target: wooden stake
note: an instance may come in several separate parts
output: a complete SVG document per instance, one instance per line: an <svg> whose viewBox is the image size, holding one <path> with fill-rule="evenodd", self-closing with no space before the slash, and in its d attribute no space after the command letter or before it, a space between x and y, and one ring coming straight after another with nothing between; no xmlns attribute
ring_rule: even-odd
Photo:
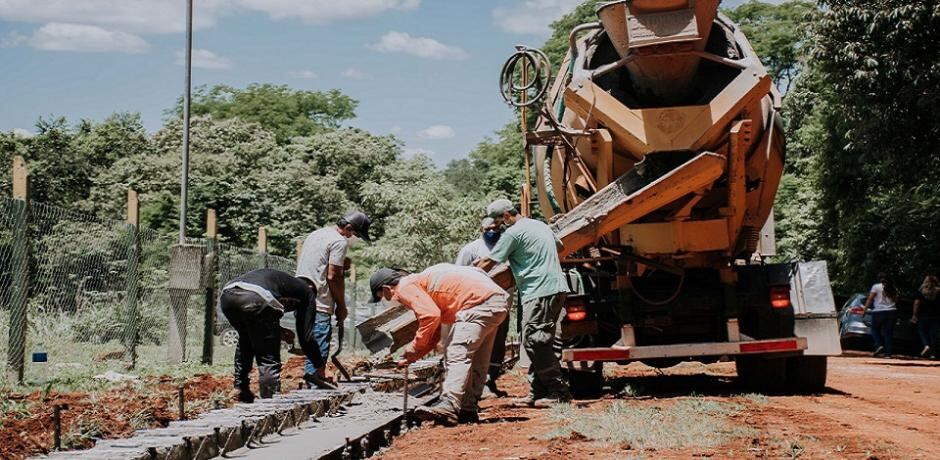
<svg viewBox="0 0 940 460"><path fill-rule="evenodd" d="M206 237L213 239L217 237L218 226L217 225L217 217L216 210L210 208L207 209L206 224Z"/></svg>
<svg viewBox="0 0 940 460"><path fill-rule="evenodd" d="M139 225L139 201L138 192L132 189L128 189L127 194L127 223L135 226Z"/></svg>
<svg viewBox="0 0 940 460"><path fill-rule="evenodd" d="M258 230L257 245L257 252L265 255L268 251L267 240L267 232L265 227L261 226Z"/></svg>
<svg viewBox="0 0 940 460"><path fill-rule="evenodd" d="M15 156L13 159L12 176L13 174L13 198L24 200L28 198L28 174L23 157L21 156Z"/></svg>

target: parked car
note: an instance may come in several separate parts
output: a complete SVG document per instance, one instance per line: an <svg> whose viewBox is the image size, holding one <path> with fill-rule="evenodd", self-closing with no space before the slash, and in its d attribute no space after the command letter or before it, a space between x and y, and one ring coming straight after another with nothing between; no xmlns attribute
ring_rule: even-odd
<svg viewBox="0 0 940 460"><path fill-rule="evenodd" d="M219 338L219 343L226 347L235 347L239 339L239 334L231 325L218 308L216 312L215 329L215 333ZM280 318L280 326L294 332L295 334L295 347L299 348L299 342L296 338L296 325L294 312L287 312ZM291 348L282 343L282 347L285 349Z"/></svg>
<svg viewBox="0 0 940 460"><path fill-rule="evenodd" d="M865 302L868 296L863 293L857 293L849 297L839 312L840 338L844 348L873 349L873 344L871 336L871 311L865 311ZM902 298L897 305L898 311L897 320L894 326L894 341L896 350L920 351L920 344L916 328L910 321L913 307L911 301Z"/></svg>

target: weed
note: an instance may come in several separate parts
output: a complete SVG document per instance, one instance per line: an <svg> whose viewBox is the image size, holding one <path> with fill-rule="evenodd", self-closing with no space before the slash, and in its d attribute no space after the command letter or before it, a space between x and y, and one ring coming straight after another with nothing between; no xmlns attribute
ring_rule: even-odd
<svg viewBox="0 0 940 460"><path fill-rule="evenodd" d="M94 440L102 435L102 427L99 421L87 418L82 414L68 428L63 437L63 447L66 449L73 449L77 448L88 447Z"/></svg>
<svg viewBox="0 0 940 460"><path fill-rule="evenodd" d="M724 444L733 439L754 435L755 429L731 424L725 417L741 410L741 405L695 397L680 400L665 408L644 406L617 401L607 407L604 412L599 413L566 405L559 405L552 408L552 417L566 424L560 427L594 440L626 444L642 449L649 448L660 449L694 447L711 447ZM565 433L560 428L557 433Z"/></svg>
<svg viewBox="0 0 940 460"><path fill-rule="evenodd" d="M767 396L757 393L750 393L743 395L743 398L752 403L759 405L764 405L769 404L770 400Z"/></svg>
<svg viewBox="0 0 940 460"><path fill-rule="evenodd" d="M26 400L18 400L10 399L7 394L0 396L0 420L10 417L18 419L26 417L30 415L29 404Z"/></svg>
<svg viewBox="0 0 940 460"><path fill-rule="evenodd" d="M805 448L802 445L795 441L789 441L786 453L792 459L796 459L800 457L805 452Z"/></svg>

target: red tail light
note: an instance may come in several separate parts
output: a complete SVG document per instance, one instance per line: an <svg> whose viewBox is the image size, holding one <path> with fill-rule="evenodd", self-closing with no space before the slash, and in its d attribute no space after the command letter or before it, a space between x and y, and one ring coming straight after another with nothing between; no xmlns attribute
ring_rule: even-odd
<svg viewBox="0 0 940 460"><path fill-rule="evenodd" d="M566 312L566 316L567 320L572 322L581 321L587 318L587 313L586 304L579 302L574 303L570 303L565 306Z"/></svg>
<svg viewBox="0 0 940 460"><path fill-rule="evenodd" d="M860 306L855 306L850 308L850 313L858 315L864 315L865 310L864 307Z"/></svg>
<svg viewBox="0 0 940 460"><path fill-rule="evenodd" d="M778 309L787 308L791 307L790 298L789 286L775 286L770 288L770 302L772 307Z"/></svg>

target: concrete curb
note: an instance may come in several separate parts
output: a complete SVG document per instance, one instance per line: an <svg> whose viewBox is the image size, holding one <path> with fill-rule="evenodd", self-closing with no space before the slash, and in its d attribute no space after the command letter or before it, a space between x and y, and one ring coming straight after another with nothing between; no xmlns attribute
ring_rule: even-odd
<svg viewBox="0 0 940 460"><path fill-rule="evenodd" d="M380 380L370 383L344 383L339 390L297 390L268 399L258 399L254 404L238 404L234 407L210 411L193 420L171 422L166 428L139 430L130 438L98 441L92 449L78 451L54 452L39 458L97 460L125 459L134 460L204 460L216 457L243 447L254 448L265 444L264 437L297 427L312 420L340 412L343 407L353 402L356 397L368 391L394 392L402 388L403 382L399 380ZM438 361L423 361L412 366L411 370L415 378L432 380L440 376L441 369Z"/></svg>

